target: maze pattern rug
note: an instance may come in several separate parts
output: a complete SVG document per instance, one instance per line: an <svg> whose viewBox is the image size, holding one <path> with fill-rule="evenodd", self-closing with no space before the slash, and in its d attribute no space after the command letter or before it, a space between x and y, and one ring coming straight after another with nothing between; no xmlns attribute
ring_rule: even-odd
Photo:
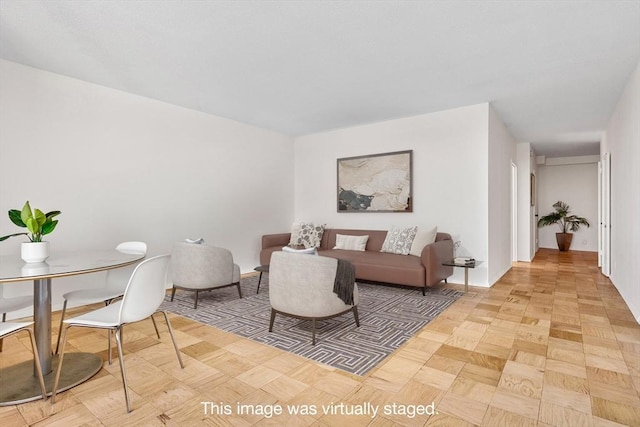
<svg viewBox="0 0 640 427"><path fill-rule="evenodd" d="M356 327L352 312L334 318L316 322L316 346L311 345L311 322L277 315L272 333L268 332L270 309L268 294L268 279L264 274L259 294L256 294L258 276L241 279L243 298L239 299L236 286L207 292L201 292L197 310L193 310L193 300L195 293L178 290L173 303L168 296L162 306L165 310L238 335L359 375L366 373L433 319L464 293L450 289L429 288L425 297L419 289L364 283L358 283L360 327Z"/></svg>

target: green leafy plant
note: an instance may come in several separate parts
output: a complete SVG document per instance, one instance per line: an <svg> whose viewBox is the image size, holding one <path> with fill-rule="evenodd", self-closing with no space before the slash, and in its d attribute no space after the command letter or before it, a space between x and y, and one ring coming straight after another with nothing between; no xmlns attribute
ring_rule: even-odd
<svg viewBox="0 0 640 427"><path fill-rule="evenodd" d="M57 227L58 220L52 219L61 213L61 211L52 211L45 214L39 209L32 210L28 200L21 211L13 209L8 211L9 219L16 225L23 228L27 228L29 232L16 233L0 237L1 242L11 237L25 235L29 238L31 242L42 242L42 237L47 234L51 233Z"/></svg>
<svg viewBox="0 0 640 427"><path fill-rule="evenodd" d="M570 206L562 201L558 201L551 206L556 210L540 218L538 222L538 227L549 226L549 225L558 224L562 233L574 232L578 231L581 225L590 226L589 221L585 218L570 214Z"/></svg>

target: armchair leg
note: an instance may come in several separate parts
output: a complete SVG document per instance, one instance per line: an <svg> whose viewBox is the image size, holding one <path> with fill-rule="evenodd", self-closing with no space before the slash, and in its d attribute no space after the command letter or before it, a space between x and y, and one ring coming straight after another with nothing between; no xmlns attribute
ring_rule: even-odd
<svg viewBox="0 0 640 427"><path fill-rule="evenodd" d="M353 312L355 320L356 326L358 327L360 326L358 310L357 311L357 306L354 305L353 308Z"/></svg>
<svg viewBox="0 0 640 427"><path fill-rule="evenodd" d="M197 309L198 298L199 296L199 291L197 290L196 289L195 294L194 309Z"/></svg>
<svg viewBox="0 0 640 427"><path fill-rule="evenodd" d="M174 300L174 298L176 290L175 286L173 286L172 289L171 297L170 301L173 302Z"/></svg>
<svg viewBox="0 0 640 427"><path fill-rule="evenodd" d="M316 338L316 319L314 318L312 318L312 345L316 346L315 345L316 341L315 336Z"/></svg>
<svg viewBox="0 0 640 427"><path fill-rule="evenodd" d="M269 332L272 332L274 321L276 316L276 312L272 307L271 312L269 328Z"/></svg>
<svg viewBox="0 0 640 427"><path fill-rule="evenodd" d="M242 298L242 294L240 284L240 282L237 282L236 284L238 291L240 300Z"/></svg>

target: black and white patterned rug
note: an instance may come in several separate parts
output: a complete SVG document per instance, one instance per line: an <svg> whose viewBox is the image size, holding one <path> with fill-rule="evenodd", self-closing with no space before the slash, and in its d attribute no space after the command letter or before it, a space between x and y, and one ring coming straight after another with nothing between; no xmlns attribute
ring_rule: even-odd
<svg viewBox="0 0 640 427"><path fill-rule="evenodd" d="M277 315L272 332L268 332L270 309L268 294L268 278L264 274L259 294L255 294L259 277L255 276L241 279L243 298L239 299L236 287L223 288L209 292L201 292L197 309L193 310L193 300L195 293L178 290L173 303L167 295L162 309L241 336L262 343L359 375L364 375L398 347L404 343L464 293L459 291L442 288L428 288L425 297L419 288L408 288L358 282L360 327L356 327L353 314L350 312L335 318L316 322L316 346L311 345L311 322Z"/></svg>

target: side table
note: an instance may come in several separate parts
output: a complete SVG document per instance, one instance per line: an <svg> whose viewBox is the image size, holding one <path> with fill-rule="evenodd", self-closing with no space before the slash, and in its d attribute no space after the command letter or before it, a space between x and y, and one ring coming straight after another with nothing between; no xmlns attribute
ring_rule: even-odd
<svg viewBox="0 0 640 427"><path fill-rule="evenodd" d="M257 288L257 292L255 293L259 293L259 289L261 284L261 280L263 275L263 273L269 273L269 265L261 265L259 266L254 268L255 271L260 272L258 285Z"/></svg>
<svg viewBox="0 0 640 427"><path fill-rule="evenodd" d="M468 292L468 273L470 268L474 268L482 263L482 261L476 260L463 264L459 263L455 263L454 260L449 260L451 261L443 262L442 265L447 266L460 267L464 268L465 276L465 293Z"/></svg>

